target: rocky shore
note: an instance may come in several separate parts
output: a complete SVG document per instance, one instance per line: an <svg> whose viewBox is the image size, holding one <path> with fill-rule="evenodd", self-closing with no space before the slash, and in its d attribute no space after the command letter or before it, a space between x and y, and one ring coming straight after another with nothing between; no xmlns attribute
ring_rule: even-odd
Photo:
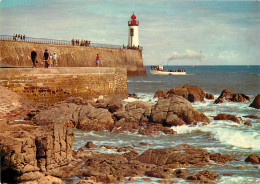
<svg viewBox="0 0 260 184"><path fill-rule="evenodd" d="M140 101L136 101L124 104L120 98L100 99L87 101L79 97L73 97L48 107L40 107L5 88L0 86L0 121L1 125L0 136L1 166L1 181L9 183L64 183L65 178L78 177L77 183L117 183L126 181L130 182L135 180L135 177L143 177L143 180L149 182L151 177L157 178L159 183L174 183L178 177L190 182L201 183L213 183L219 177L219 173L210 170L210 165L215 164L225 167L226 162L249 162L253 166L259 163L259 155L252 154L244 160L239 160L232 156L219 153L212 153L204 149L181 143L177 146L159 149L150 148L142 153L136 152L136 145L130 145L123 147L118 147L114 145L96 145L90 142L78 150L73 150L74 135L73 129L79 129L85 131L107 131L117 133L122 133L126 131L142 135L169 134L176 134L171 126L195 125L199 123L206 125L210 123L210 119L203 113L194 108L191 102L202 101L206 98L212 99L213 95L207 94L197 86L187 84L170 90L156 92L155 95L158 99L155 105ZM220 96L214 103L222 103L226 101L241 102L250 100L247 95L233 93L227 90L223 90ZM245 123L243 117L238 117L224 112L214 117L214 120L229 120L239 123ZM96 151L96 148L114 149L118 153L103 153ZM259 108L259 95L258 95L250 106ZM199 172L191 169L194 165L203 167ZM139 146L153 146L152 144L141 142ZM260 118L256 116L246 116L246 118ZM128 96L138 98L134 93Z"/></svg>

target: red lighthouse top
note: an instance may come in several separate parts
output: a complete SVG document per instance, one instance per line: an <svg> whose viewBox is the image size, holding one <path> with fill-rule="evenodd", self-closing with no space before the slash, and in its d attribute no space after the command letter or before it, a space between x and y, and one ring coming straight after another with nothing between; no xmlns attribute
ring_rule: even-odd
<svg viewBox="0 0 260 184"><path fill-rule="evenodd" d="M133 15L131 17L131 21L128 21L128 25L131 26L138 26L139 25L139 21L136 21L136 17L133 12Z"/></svg>

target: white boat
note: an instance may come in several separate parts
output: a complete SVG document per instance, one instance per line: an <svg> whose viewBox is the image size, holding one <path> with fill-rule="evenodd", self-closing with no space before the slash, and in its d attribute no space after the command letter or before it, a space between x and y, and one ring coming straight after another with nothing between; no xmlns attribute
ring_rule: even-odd
<svg viewBox="0 0 260 184"><path fill-rule="evenodd" d="M159 66L151 66L151 71L150 69L151 74L156 75L186 75L186 71L184 69L170 70L164 70L162 65L157 65Z"/></svg>

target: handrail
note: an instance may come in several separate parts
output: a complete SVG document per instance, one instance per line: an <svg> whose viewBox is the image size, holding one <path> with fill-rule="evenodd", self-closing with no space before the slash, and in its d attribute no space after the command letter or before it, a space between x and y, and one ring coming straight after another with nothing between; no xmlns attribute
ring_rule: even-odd
<svg viewBox="0 0 260 184"><path fill-rule="evenodd" d="M20 38L14 37L10 35L0 35L0 40L7 41L17 41L24 42L41 43L49 44L64 45L79 46L81 45L72 44L72 41L64 40L49 39L43 38L39 38L27 37L27 36ZM92 47L106 48L121 49L138 49L138 48L128 48L125 46L117 45L103 44L95 43L91 43L87 46ZM139 47L139 49L139 50L143 50L143 47Z"/></svg>

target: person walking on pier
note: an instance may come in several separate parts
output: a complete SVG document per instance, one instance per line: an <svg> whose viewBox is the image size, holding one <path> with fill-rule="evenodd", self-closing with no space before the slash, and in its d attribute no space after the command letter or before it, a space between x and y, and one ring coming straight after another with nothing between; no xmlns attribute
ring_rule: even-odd
<svg viewBox="0 0 260 184"><path fill-rule="evenodd" d="M31 53L31 58L33 65L33 69L35 67L36 69L36 60L37 56L36 49L34 48Z"/></svg>
<svg viewBox="0 0 260 184"><path fill-rule="evenodd" d="M49 55L47 48L44 53L45 69L46 68L48 68L49 64L48 65Z"/></svg>
<svg viewBox="0 0 260 184"><path fill-rule="evenodd" d="M57 66L55 67L59 66L57 64L57 57L56 52L54 52L52 57L53 61L53 66Z"/></svg>
<svg viewBox="0 0 260 184"><path fill-rule="evenodd" d="M99 67L99 54L97 54L96 61L96 67Z"/></svg>

